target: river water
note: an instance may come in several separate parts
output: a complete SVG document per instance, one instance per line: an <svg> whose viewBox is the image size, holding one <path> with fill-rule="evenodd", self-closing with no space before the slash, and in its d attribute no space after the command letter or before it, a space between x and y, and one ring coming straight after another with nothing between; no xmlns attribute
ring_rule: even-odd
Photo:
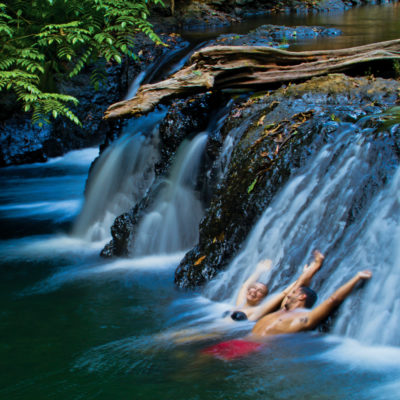
<svg viewBox="0 0 400 400"><path fill-rule="evenodd" d="M185 251L196 238L184 238L166 249L155 247L143 252L133 249L135 257L110 261L99 258L99 251L109 238L107 225L113 215L131 205L125 198L135 184L126 176L115 209L102 202L107 193L97 187L82 221L83 193L90 164L98 154L97 148L77 151L42 164L5 168L1 170L0 218L2 227L0 241L0 333L0 395L2 399L194 399L289 399L294 398L327 399L398 399L400 388L400 343L396 334L399 323L399 273L400 209L399 205L400 171L393 170L390 181L371 200L367 209L349 231L342 222L349 199L362 183L361 177L375 172L381 165L374 160L374 152L362 138L362 126L343 126L337 142L332 141L285 185L254 227L241 253L233 260L226 273L199 292L178 292L173 283L174 271ZM246 335L251 324L228 324L219 317L231 304L248 267L265 257L273 258L275 264L304 264L315 245L330 253L326 271L331 276L318 288L322 299L359 265L374 269L374 279L343 306L330 334L316 332L274 338L258 353L238 360L224 361L201 355L201 349L221 339L213 336L216 331L225 337ZM180 204L175 194L185 188L184 198L194 209L191 227L197 224L203 212L193 185L183 172L196 171L204 143L204 132L185 145L182 154L165 185L171 189L161 193L149 215L148 225L159 223L161 216L179 212ZM351 28L357 20L361 27L374 26L375 35L365 39L364 28L359 28L356 41L349 40L346 45L391 38L400 32L397 4L353 10L348 13L307 17L302 21L319 20L311 23ZM157 125L143 121L127 130L118 147L119 154L131 146L147 151L157 143ZM150 152L146 159L139 158L116 166L112 156L105 154L106 171L130 168L135 179L148 168L146 161L156 162L158 155ZM274 272L268 277L275 286L291 277ZM358 129L361 139L350 145L342 145ZM175 225L166 232L154 225L165 240L178 229ZM204 335L201 341L184 341L192 333ZM145 191L154 177L149 174L138 195ZM274 201L285 213L275 214ZM386 29L393 33L384 37L378 36ZM229 142L223 156L229 159ZM148 133L140 137L139 126ZM287 238L280 237L278 232L287 232Z"/></svg>

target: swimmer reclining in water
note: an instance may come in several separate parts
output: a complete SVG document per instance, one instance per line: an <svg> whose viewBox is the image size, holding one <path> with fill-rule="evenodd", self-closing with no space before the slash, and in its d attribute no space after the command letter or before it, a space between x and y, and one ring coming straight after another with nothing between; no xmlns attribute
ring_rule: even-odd
<svg viewBox="0 0 400 400"><path fill-rule="evenodd" d="M255 271L246 281L242 286L237 297L236 306L243 305L230 314L231 318L236 321L247 320L252 321L256 321L268 312L270 312L271 302L275 305L277 301L282 308L287 300L287 294L296 287L305 286L309 285L313 276L322 266L324 259L323 254L316 249L313 253L314 259L310 265L305 265L301 276L295 282L290 285L278 296L264 304L262 301L268 293L268 287L257 280L263 272L270 269L272 265L272 260L267 260L261 261L257 266Z"/></svg>
<svg viewBox="0 0 400 400"><path fill-rule="evenodd" d="M233 312L227 311L224 316L228 314L234 321L250 320L253 313L264 299L268 293L268 288L266 284L258 281L259 277L265 272L271 269L272 265L272 261L268 259L267 260L263 260L258 263L252 275L244 282L239 291L236 301L236 305L237 309Z"/></svg>
<svg viewBox="0 0 400 400"><path fill-rule="evenodd" d="M334 292L328 299L312 310L306 310L306 308L311 308L316 300L316 295L314 291L306 286L300 285L295 285L289 294L283 308L277 310L277 305L271 301L265 308L266 314L254 326L250 338L254 338L280 334L295 333L313 329L322 322L340 305L356 286L359 281L370 279L372 275L371 271L360 271L351 279ZM283 291L278 297L284 298Z"/></svg>

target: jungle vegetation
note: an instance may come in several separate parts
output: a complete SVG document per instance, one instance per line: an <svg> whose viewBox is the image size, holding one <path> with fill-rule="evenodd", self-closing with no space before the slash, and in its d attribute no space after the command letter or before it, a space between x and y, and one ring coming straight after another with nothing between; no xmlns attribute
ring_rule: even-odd
<svg viewBox="0 0 400 400"><path fill-rule="evenodd" d="M162 44L148 19L150 3L163 5L162 0L21 0L7 0L6 4L0 2L0 91L13 91L24 111L31 112L33 123L43 124L50 121L51 117L63 116L80 125L79 119L70 109L71 104L77 105L78 101L75 97L57 92L53 78L54 74L63 74L64 77L71 78L82 72L85 66L91 65L93 70L91 78L93 84L96 88L105 76L105 66L107 62L121 62L124 57L135 58L134 47L136 35L141 32L147 35L156 43Z"/></svg>

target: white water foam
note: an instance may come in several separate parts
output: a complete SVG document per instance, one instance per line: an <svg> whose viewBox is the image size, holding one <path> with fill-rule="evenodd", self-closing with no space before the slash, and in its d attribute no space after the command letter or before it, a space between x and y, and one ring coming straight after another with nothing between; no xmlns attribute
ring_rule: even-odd
<svg viewBox="0 0 400 400"><path fill-rule="evenodd" d="M27 164L15 165L3 168L6 170L14 169L16 170L28 168L30 169L35 168L46 168L49 166L53 167L62 166L89 166L92 161L98 156L99 151L99 147L84 148L86 149L73 150L67 153L62 156L50 158L45 162L40 162Z"/></svg>
<svg viewBox="0 0 400 400"><path fill-rule="evenodd" d="M78 150L74 150L65 154L61 157L52 158L47 161L44 165L61 165L65 166L80 165L87 166L99 155L99 150L98 146L93 148L89 148ZM36 164L34 165L38 166L41 164Z"/></svg>
<svg viewBox="0 0 400 400"><path fill-rule="evenodd" d="M47 293L58 290L61 287L66 284L84 280L103 279L111 280L114 279L120 280L121 276L130 273L139 271L150 274L166 270L174 270L184 253L176 253L163 256L155 256L143 257L135 259L119 259L108 262L98 258L93 262L88 262L87 258L84 263L80 262L78 265L74 264L69 266L65 266L50 276L22 293L24 295L40 294Z"/></svg>
<svg viewBox="0 0 400 400"><path fill-rule="evenodd" d="M0 241L0 256L5 262L21 260L28 260L53 259L57 257L72 257L81 259L97 254L104 246L106 242L91 242L61 234L59 235L51 235L33 236L16 239Z"/></svg>
<svg viewBox="0 0 400 400"><path fill-rule="evenodd" d="M110 228L116 217L130 209L140 200L153 181L154 177L154 166L159 158L157 147L158 139L158 125L167 111L163 109L153 112L148 115L132 121L125 127L124 134L104 151L95 164L90 174L86 195L86 199L80 214L75 223L73 232L75 236L95 241L110 238Z"/></svg>
<svg viewBox="0 0 400 400"><path fill-rule="evenodd" d="M63 201L52 201L36 202L21 204L9 204L0 206L0 212L2 211L6 213L2 218L6 218L39 217L42 219L49 218L61 220L65 219L69 219L78 213L82 204L82 200L67 200Z"/></svg>

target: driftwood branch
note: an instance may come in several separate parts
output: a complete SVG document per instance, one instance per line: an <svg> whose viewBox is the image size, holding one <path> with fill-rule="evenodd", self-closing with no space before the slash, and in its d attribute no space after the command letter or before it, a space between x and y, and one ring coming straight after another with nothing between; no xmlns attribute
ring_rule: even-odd
<svg viewBox="0 0 400 400"><path fill-rule="evenodd" d="M292 52L268 47L256 46L211 46L194 53L190 60L190 65L182 69L166 80L152 84L142 85L134 98L113 104L106 110L104 118L124 118L141 115L150 111L160 103L171 97L180 97L213 89L220 89L249 88L262 85L300 80L336 72L343 72L360 64L374 61L392 59L400 59L400 39L344 49L320 51Z"/></svg>

